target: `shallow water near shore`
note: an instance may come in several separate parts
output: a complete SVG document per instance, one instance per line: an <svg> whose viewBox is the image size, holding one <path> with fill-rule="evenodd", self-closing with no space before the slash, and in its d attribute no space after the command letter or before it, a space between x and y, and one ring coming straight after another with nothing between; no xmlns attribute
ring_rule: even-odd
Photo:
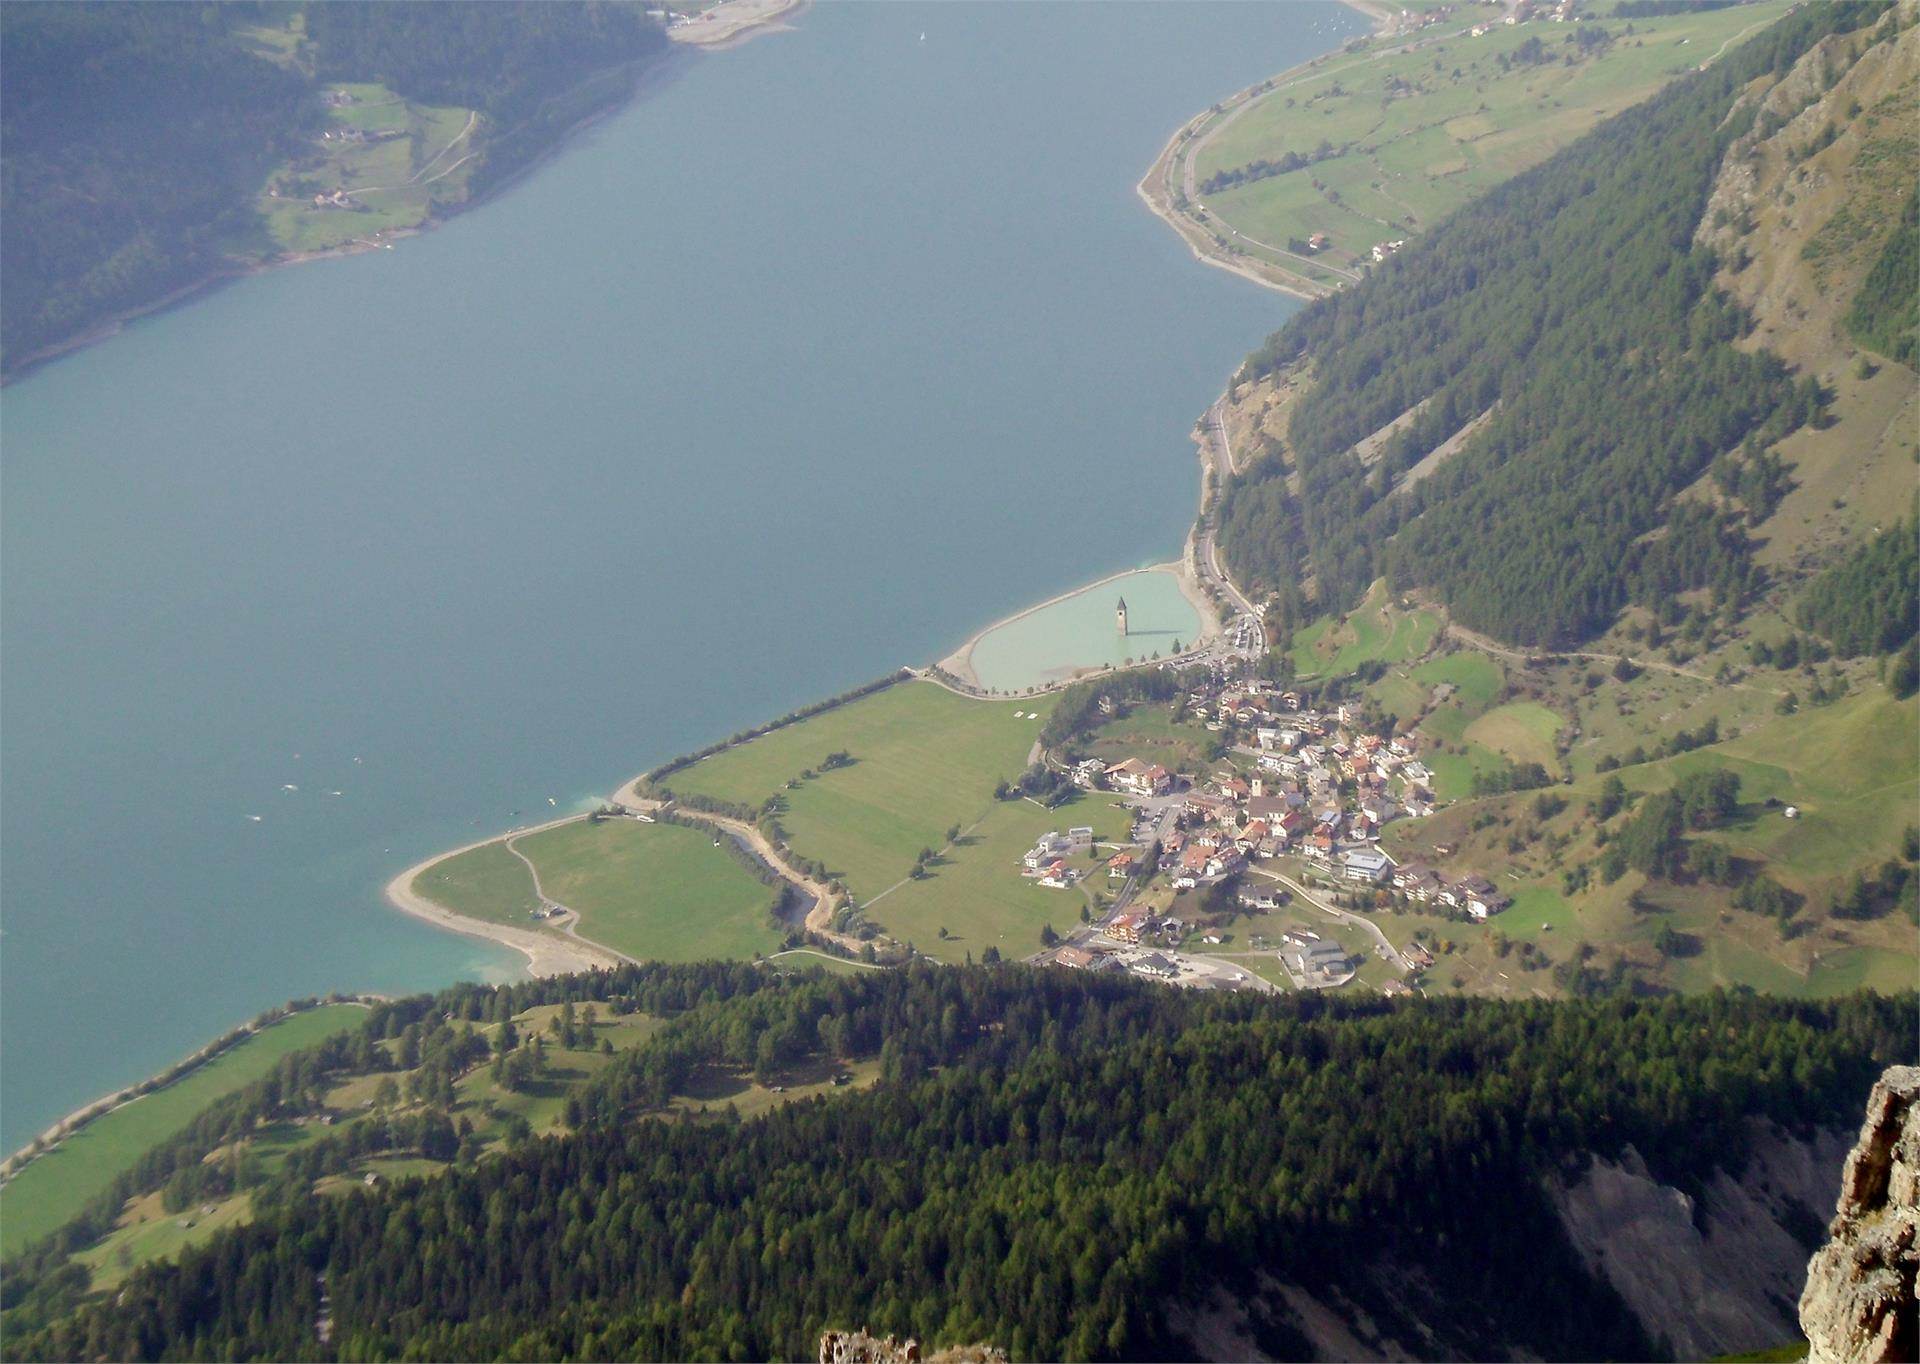
<svg viewBox="0 0 1920 1364"><path fill-rule="evenodd" d="M1138 202L1133 186L1176 126L1212 101L1365 29L1358 14L1319 0L1294 5L815 5L787 32L702 57L491 204L395 249L253 276L24 377L0 400L0 1081L0 1144L11 1149L94 1095L141 1078L268 1005L332 988L397 992L518 973L519 959L395 914L380 899L385 880L428 853L567 808L657 761L905 664L931 662L983 624L1102 574L1176 555L1195 510L1192 423L1241 357L1298 305L1203 265Z"/></svg>
<svg viewBox="0 0 1920 1364"><path fill-rule="evenodd" d="M1200 614L1183 593L1177 574L1163 568L1126 574L1086 588L997 625L975 642L968 660L980 686L1002 692L1015 692L1066 680L1084 671L1169 655L1194 642L1201 630ZM1120 628L1116 609L1122 600L1128 608L1125 634Z"/></svg>

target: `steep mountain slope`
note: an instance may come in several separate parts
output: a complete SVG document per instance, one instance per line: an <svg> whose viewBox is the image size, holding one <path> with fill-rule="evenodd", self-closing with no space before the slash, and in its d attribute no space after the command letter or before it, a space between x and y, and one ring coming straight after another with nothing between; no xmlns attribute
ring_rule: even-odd
<svg viewBox="0 0 1920 1364"><path fill-rule="evenodd" d="M1829 1240L1812 1259L1799 1305L1800 1320L1810 1345L1809 1364L1880 1364L1913 1359L1920 1350L1920 1297L1916 1293L1916 1277L1920 1272L1920 1067L1890 1067L1873 1088L1857 1142L1847 1156Z"/></svg>
<svg viewBox="0 0 1920 1364"><path fill-rule="evenodd" d="M1221 503L1222 539L1235 570L1256 588L1286 598L1303 574L1312 589L1296 614L1348 610L1383 571L1396 589L1429 588L1459 622L1506 640L1560 647L1604 633L1630 603L1652 608L1698 588L1725 619L1738 619L1769 586L1746 529L1776 512L1783 481L1762 467L1745 480L1746 497L1689 494L1711 467L1735 490L1745 466L1800 459L1801 441L1876 491L1864 447L1889 443L1913 375L1890 364L1866 411L1836 437L1830 434L1857 397L1835 374L1852 343L1830 331L1777 345L1799 295L1743 261L1725 235L1747 225L1729 181L1751 173L1757 195L1786 175L1845 196L1857 180L1891 187L1841 211L1804 204L1781 221L1823 234L1795 257L1839 318L1892 235L1914 166L1900 79L1912 73L1911 9L1822 4L1789 16L1719 64L1612 120L1555 158L1467 207L1360 285L1307 309L1252 357L1239 376L1240 397L1263 412L1285 396L1281 421L1241 419L1257 458ZM1736 264L1752 276L1752 285L1730 289Z"/></svg>
<svg viewBox="0 0 1920 1364"><path fill-rule="evenodd" d="M1914 517L1920 377L1900 359L1906 305L1920 295L1909 234L1920 170L1920 4L1809 7L1691 80L1452 220L1348 295L1311 308L1247 362L1223 415L1243 467L1215 512L1232 565L1268 601L1275 671L1363 708L1378 732L1411 731L1451 810L1390 826L1381 845L1400 861L1493 877L1517 907L1488 925L1453 924L1419 904L1396 904L1391 924L1448 948L1426 987L1521 996L1538 990L1700 989L1717 984L1814 994L1911 980L1919 942L1912 858L1920 856L1915 690L1920 687L1920 530ZM1712 772L1739 780L1739 813L1718 830L1694 827L1666 865L1642 855L1640 802ZM1369 653L1364 640L1431 611L1447 616L1428 657ZM1540 777L1572 785L1536 795L1484 795L1551 750ZM1761 379L1751 430L1722 444L1746 375ZM1659 158L1642 142L1659 136L1689 150Z"/></svg>

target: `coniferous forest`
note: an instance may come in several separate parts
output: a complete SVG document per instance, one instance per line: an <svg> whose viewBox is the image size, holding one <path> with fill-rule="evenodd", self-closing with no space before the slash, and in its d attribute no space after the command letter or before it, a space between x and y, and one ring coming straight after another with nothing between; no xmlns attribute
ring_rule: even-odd
<svg viewBox="0 0 1920 1364"><path fill-rule="evenodd" d="M1916 188L1904 207L1900 224L1857 293L1846 318L1849 329L1858 341L1910 367L1920 361L1920 186Z"/></svg>
<svg viewBox="0 0 1920 1364"><path fill-rule="evenodd" d="M1568 644L1604 630L1622 606L1700 587L1736 607L1756 583L1745 534L1733 516L1672 519L1674 495L1744 441L1757 453L1822 413L1825 397L1813 376L1793 377L1776 357L1735 348L1751 320L1713 286L1717 257L1692 242L1725 148L1755 117L1734 96L1755 75L1784 71L1815 40L1870 20L1880 7L1840 3L1807 7L1716 64L1608 121L1567 150L1469 204L1356 286L1306 308L1246 362L1244 380L1311 358L1311 379L1290 417L1297 495L1274 477L1237 480L1221 505L1222 539L1237 575L1263 589L1312 573L1321 610L1350 610L1376 576L1436 591L1461 623L1519 643ZM1397 478L1483 413L1486 424L1456 453L1411 488L1395 489ZM1355 443L1417 409L1369 467L1350 453Z"/></svg>
<svg viewBox="0 0 1920 1364"><path fill-rule="evenodd" d="M1609 1288L1583 1271L1543 1195L1542 1178L1635 1147L1661 1179L1696 1188L1717 1165L1739 1169L1757 1117L1797 1130L1856 1121L1859 1097L1884 1065L1913 1055L1915 1003L1867 996L1813 1005L1735 995L1561 1004L1431 1001L1407 1004L1169 991L1143 982L1023 968L916 968L850 977L781 978L748 966L646 967L495 989L467 986L381 1009L364 1027L234 1099L227 1124L282 1114L396 1037L453 1065L483 1064L492 1022L540 1000L579 999L671 1018L654 1038L611 1062L568 1111L575 1135L535 1140L440 1177L323 1196L256 1194L256 1221L132 1276L112 1300L72 1310L86 1273L51 1244L8 1277L8 1354L16 1358L760 1358L808 1355L822 1327L862 1323L938 1342L993 1340L1022 1358L1170 1357L1166 1306L1178 1296L1266 1274L1363 1293L1361 1268L1385 1259L1417 1268L1432 1290L1422 1318L1469 1357L1519 1349L1551 1359L1657 1355ZM874 1088L794 1103L751 1122L660 1116L660 1104L692 1065L786 1060L809 1053L880 1060ZM1513 1247L1524 1245L1532 1293L1510 1293ZM328 1344L315 1335L324 1293L332 1322ZM311 1182L325 1158L286 1177Z"/></svg>
<svg viewBox="0 0 1920 1364"><path fill-rule="evenodd" d="M1798 610L1799 624L1826 637L1842 657L1894 652L1911 641L1920 627L1920 518L1911 516L1885 529L1816 579L1801 599Z"/></svg>

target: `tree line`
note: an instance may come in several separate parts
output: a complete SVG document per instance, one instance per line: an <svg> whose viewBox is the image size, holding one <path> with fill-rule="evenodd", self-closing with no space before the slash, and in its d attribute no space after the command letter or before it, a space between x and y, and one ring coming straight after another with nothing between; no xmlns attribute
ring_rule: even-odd
<svg viewBox="0 0 1920 1364"><path fill-rule="evenodd" d="M1899 224L1855 296L1844 322L1856 341L1907 366L1920 365L1920 187L1905 203Z"/></svg>
<svg viewBox="0 0 1920 1364"><path fill-rule="evenodd" d="M605 976L541 988L695 1003L654 1039L614 1059L583 1094L574 1136L532 1141L441 1177L299 1200L130 1277L117 1297L8 1332L11 1357L762 1358L809 1353L821 1327L861 1322L935 1343L993 1340L1019 1356L1104 1358L1178 1353L1161 1305L1266 1271L1313 1289L1338 1283L1389 1332L1415 1338L1406 1303L1376 1297L1361 1267L1386 1260L1410 1267L1430 1293L1415 1309L1440 1340L1472 1358L1518 1349L1547 1358L1654 1357L1660 1348L1567 1244L1541 1191L1542 1175L1634 1146L1660 1178L1699 1192L1718 1163L1739 1170L1757 1117L1797 1130L1856 1122L1861 1097L1884 1064L1912 1057L1916 1003L1864 995L1809 1004L1732 994L1567 1004L1206 995L1050 969L921 967L845 978L683 967ZM869 1090L790 1104L754 1121L662 1119L652 1071L666 1064L744 1064L762 1054L880 1059L881 1079ZM435 1014L494 1013L523 1001L470 987ZM1510 1292L1512 1245L1527 1244L1532 1293ZM335 1323L329 1344L313 1332L323 1291Z"/></svg>

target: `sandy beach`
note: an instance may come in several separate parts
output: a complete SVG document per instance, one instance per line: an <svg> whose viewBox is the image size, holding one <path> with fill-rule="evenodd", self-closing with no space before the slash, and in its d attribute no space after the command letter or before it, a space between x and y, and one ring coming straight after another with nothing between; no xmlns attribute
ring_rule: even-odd
<svg viewBox="0 0 1920 1364"><path fill-rule="evenodd" d="M725 0L722 4L705 12L690 23L669 29L669 37L675 42L711 50L720 50L769 32L781 31L788 26L781 20L800 15L810 0Z"/></svg>
<svg viewBox="0 0 1920 1364"><path fill-rule="evenodd" d="M397 909L444 929L495 942L525 956L529 973L537 977L616 968L628 959L599 945L570 934L567 940L549 932L474 919L454 912L414 891L413 882L421 873L440 862L476 848L571 823L586 816L571 816L529 828L499 835L436 854L406 869L386 885L385 898Z"/></svg>

